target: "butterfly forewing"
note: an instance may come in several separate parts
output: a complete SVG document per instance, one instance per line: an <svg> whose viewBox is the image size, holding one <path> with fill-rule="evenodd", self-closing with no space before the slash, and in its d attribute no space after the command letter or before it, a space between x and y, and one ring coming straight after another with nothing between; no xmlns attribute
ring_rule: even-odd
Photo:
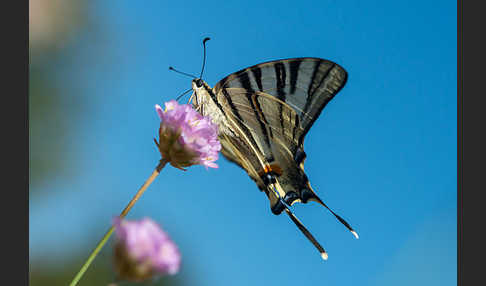
<svg viewBox="0 0 486 286"><path fill-rule="evenodd" d="M219 93L223 88L242 88L251 93L259 91L275 97L289 105L298 114L300 123L303 131L298 138L298 142L301 144L306 134L325 106L344 85L347 79L347 74L345 70L335 63L327 60L316 58L294 58L267 62L260 64L241 70L226 77L217 84L214 89L215 93Z"/></svg>

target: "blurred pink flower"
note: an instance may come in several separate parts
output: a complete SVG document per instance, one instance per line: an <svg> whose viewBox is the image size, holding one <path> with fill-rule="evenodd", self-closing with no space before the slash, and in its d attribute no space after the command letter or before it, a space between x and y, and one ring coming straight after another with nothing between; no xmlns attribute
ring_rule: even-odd
<svg viewBox="0 0 486 286"><path fill-rule="evenodd" d="M139 221L132 221L121 219L118 217L114 219L114 224L116 236L115 253L115 268L122 279L139 282L157 276L176 274L180 268L181 256L176 245L162 229L155 222L148 218L145 218Z"/></svg>
<svg viewBox="0 0 486 286"><path fill-rule="evenodd" d="M155 141L160 151L163 158L171 163L174 167L181 168L187 167L198 164L205 166L205 167L218 168L218 166L215 162L218 158L218 153L221 149L221 145L218 139L218 130L217 125L212 122L209 117L204 117L187 104L180 105L174 100L165 103L165 111L158 105L154 106L161 120L159 132L159 142Z"/></svg>

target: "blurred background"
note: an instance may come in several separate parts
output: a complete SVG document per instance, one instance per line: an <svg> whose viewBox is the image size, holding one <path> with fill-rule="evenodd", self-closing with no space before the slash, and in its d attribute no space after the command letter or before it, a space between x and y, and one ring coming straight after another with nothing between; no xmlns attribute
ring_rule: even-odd
<svg viewBox="0 0 486 286"><path fill-rule="evenodd" d="M315 190L328 205L350 222L360 235L358 241L328 212L317 204L295 205L294 211L330 254L324 263L312 246L286 216L273 216L266 198L243 171L220 156L219 169L205 170L202 166L191 167L186 173L168 166L135 206L127 218L151 217L163 226L180 248L183 261L180 273L145 285L456 285L456 202L457 32L456 1L252 1L90 1L30 0L30 42L29 115L30 137L29 247L31 285L67 285L108 228L113 216L118 215L161 158L152 139L157 136L159 121L153 106L175 98L190 87L190 79L167 70L169 65L189 73L199 73L202 61L202 39L209 35L205 80L211 85L232 72L264 61L293 57L320 57L337 62L349 72L348 84L327 106L306 137L306 171ZM112 241L109 241L78 285L107 285L114 280L111 262Z"/></svg>

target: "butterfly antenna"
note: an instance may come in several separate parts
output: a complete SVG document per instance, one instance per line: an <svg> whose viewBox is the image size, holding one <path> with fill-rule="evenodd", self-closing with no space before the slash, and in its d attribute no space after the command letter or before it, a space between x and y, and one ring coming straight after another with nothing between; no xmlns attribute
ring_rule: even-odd
<svg viewBox="0 0 486 286"><path fill-rule="evenodd" d="M327 260L328 259L328 255L326 251L324 249L308 230L306 228L298 218L291 212L287 206L286 205L285 210L287 214L290 218L296 225L299 229L309 240L316 248L319 252L323 260ZM282 201L282 203L286 204Z"/></svg>
<svg viewBox="0 0 486 286"><path fill-rule="evenodd" d="M193 90L192 89L191 87L190 89L189 89L181 94L181 95L176 98L176 101L179 101L182 96L183 96Z"/></svg>
<svg viewBox="0 0 486 286"><path fill-rule="evenodd" d="M205 37L207 38L204 38L203 43L204 54L203 55L203 63L201 71L199 78L202 79L202 77L205 65L206 59L206 42L211 39L209 37Z"/></svg>
<svg viewBox="0 0 486 286"><path fill-rule="evenodd" d="M197 77L191 74L186 73L179 71L175 69L171 66L169 66L169 70L171 70L180 74L193 78L197 78Z"/></svg>
<svg viewBox="0 0 486 286"><path fill-rule="evenodd" d="M347 222L341 217L328 207L319 197L315 196L316 201L323 206L329 210L344 226L354 235L356 239L359 239L359 236L355 230L350 226L348 222Z"/></svg>

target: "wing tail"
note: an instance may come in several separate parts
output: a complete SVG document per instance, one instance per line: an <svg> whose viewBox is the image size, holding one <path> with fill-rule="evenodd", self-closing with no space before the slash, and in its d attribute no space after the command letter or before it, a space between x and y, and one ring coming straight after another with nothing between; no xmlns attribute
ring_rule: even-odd
<svg viewBox="0 0 486 286"><path fill-rule="evenodd" d="M327 260L328 256L327 252L324 249L314 237L301 222L286 206L285 210L287 214L290 218L296 225L299 229L306 237L316 248L319 252L322 258L322 259Z"/></svg>
<svg viewBox="0 0 486 286"><path fill-rule="evenodd" d="M310 198L308 200L316 202L328 209L349 231L354 235L356 239L359 239L359 236L355 230L351 227L349 223L340 216L337 214L322 201L311 189L312 194Z"/></svg>

